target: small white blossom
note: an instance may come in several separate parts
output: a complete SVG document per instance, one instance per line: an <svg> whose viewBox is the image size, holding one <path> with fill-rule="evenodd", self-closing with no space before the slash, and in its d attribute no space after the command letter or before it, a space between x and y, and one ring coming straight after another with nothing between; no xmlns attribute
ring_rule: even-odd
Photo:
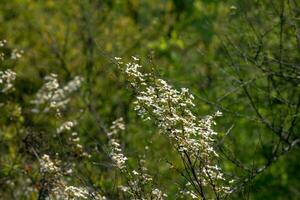
<svg viewBox="0 0 300 200"><path fill-rule="evenodd" d="M11 59L13 60L21 58L23 53L25 53L21 50L15 49L14 48L11 54Z"/></svg>
<svg viewBox="0 0 300 200"><path fill-rule="evenodd" d="M58 128L57 127L57 132L58 134L63 132L66 131L71 130L75 125L76 127L77 123L76 121L68 121L64 123Z"/></svg>
<svg viewBox="0 0 300 200"><path fill-rule="evenodd" d="M140 59L134 56L132 56L132 57L134 61L138 61Z"/></svg>
<svg viewBox="0 0 300 200"><path fill-rule="evenodd" d="M122 118L119 118L113 122L109 130L110 130L107 134L107 135L109 139L109 145L110 151L109 153L110 157L117 167L121 170L122 170L126 167L125 163L126 164L127 157L123 155L122 150L120 146L121 146L118 139L116 138L115 138L119 132L125 129L125 126Z"/></svg>
<svg viewBox="0 0 300 200"><path fill-rule="evenodd" d="M167 195L158 189L156 188L152 190L152 194L154 199L157 200L161 200L165 198L163 197L167 197Z"/></svg>
<svg viewBox="0 0 300 200"><path fill-rule="evenodd" d="M214 148L214 136L218 134L211 128L215 124L214 117L221 116L221 112L217 112L213 115L200 119L195 116L192 109L195 105L193 101L194 97L187 88L175 89L164 80L157 78L150 74L143 73L139 70L143 67L135 62L126 64L125 69L125 73L132 86L136 89L137 93L136 101L134 103L136 112L145 119L153 119L157 122L160 132L168 136L181 156L186 159L187 155L191 159L200 162L199 167L195 169L199 179L212 180L219 191L226 192L224 187L217 184L221 181L225 181L223 174L222 169L215 164L218 156ZM189 192L189 195L193 198L198 198L196 194Z"/></svg>
<svg viewBox="0 0 300 200"><path fill-rule="evenodd" d="M37 107L31 111L36 112L38 112L43 106L43 112L47 112L51 109L54 109L59 115L61 109L64 109L69 102L70 100L69 98L70 94L78 90L83 80L81 77L77 76L63 87L61 87L58 81L57 76L56 74L49 74L51 75L44 77L45 82L44 84L38 92L36 96L35 100L34 100L30 102L36 106Z"/></svg>
<svg viewBox="0 0 300 200"><path fill-rule="evenodd" d="M8 69L4 71L0 71L0 88L3 93L6 93L14 89L13 82L15 81L16 77L16 73L9 69Z"/></svg>
<svg viewBox="0 0 300 200"><path fill-rule="evenodd" d="M49 156L44 154L40 160L40 170L47 182L46 186L49 192L49 195L55 199L61 200L68 199L90 199L92 194L93 198L94 197L93 199L100 200L106 199L106 198L98 194L96 194L89 192L89 188L80 186L73 186L68 184L65 180L61 169L59 165L60 161L55 161L51 160ZM72 169L68 169L65 173L70 175L72 173Z"/></svg>
<svg viewBox="0 0 300 200"><path fill-rule="evenodd" d="M7 41L5 40L0 40L0 47L2 47L6 45Z"/></svg>
<svg viewBox="0 0 300 200"><path fill-rule="evenodd" d="M47 154L43 155L40 161L41 168L40 169L42 173L57 174L61 171L60 170L56 165L50 158Z"/></svg>
<svg viewBox="0 0 300 200"><path fill-rule="evenodd" d="M140 174L136 171L134 170L131 172L135 175L139 175Z"/></svg>
<svg viewBox="0 0 300 200"><path fill-rule="evenodd" d="M66 187L64 191L69 197L74 198L88 199L89 195L89 193L87 189L82 187L81 187L70 186Z"/></svg>

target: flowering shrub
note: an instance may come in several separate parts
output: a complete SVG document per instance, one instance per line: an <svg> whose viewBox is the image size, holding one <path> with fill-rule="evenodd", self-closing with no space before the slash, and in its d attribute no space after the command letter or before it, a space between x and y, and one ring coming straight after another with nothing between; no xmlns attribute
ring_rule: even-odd
<svg viewBox="0 0 300 200"><path fill-rule="evenodd" d="M185 176L192 191L184 192L194 198L205 198L207 189L211 189L215 195L216 198L220 198L223 194L230 193L230 187L226 186L226 180L222 171L217 162L218 155L214 148L214 137L217 133L211 128L214 123L213 118L221 115L220 111L203 119L198 119L193 113L191 109L195 106L193 102L194 98L185 87L179 91L175 89L163 80L155 77L152 73L141 73L142 66L135 62L131 62L126 65L124 70L128 80L135 90L137 94L137 99L134 103L136 112L147 121L153 119L157 123L161 133L167 136L180 156L185 167ZM133 59L137 62L137 57Z"/></svg>
<svg viewBox="0 0 300 200"><path fill-rule="evenodd" d="M0 83L2 87L2 90L0 90L4 93L9 92L11 90L13 90L13 81L14 81L16 77L16 73L9 69L8 69L4 71L0 71Z"/></svg>
<svg viewBox="0 0 300 200"><path fill-rule="evenodd" d="M31 102L37 107L32 111L35 112L40 112L41 107L43 108L41 112L47 112L51 109L53 109L58 113L56 114L60 114L61 110L65 108L68 103L70 99L68 98L71 93L77 90L80 86L82 81L82 77L76 76L74 79L67 83L67 85L63 87L60 87L56 74L49 74L51 75L44 77L45 83L42 87L38 92L36 96L36 99Z"/></svg>
<svg viewBox="0 0 300 200"><path fill-rule="evenodd" d="M23 177L19 174L14 177L7 176L6 187L14 187L20 182L24 188L25 193L20 193L20 188L13 194L18 199L25 196L30 197L32 193L38 193L38 199L85 199L93 198L101 200L106 198L92 188L84 186L78 186L70 185L68 179L72 176L74 163L66 162L62 162L59 158L58 153L56 153L56 159L51 159L49 155L39 153L41 150L36 147L37 144L29 143L29 150L39 162L39 169L41 176L40 180L35 183L30 179L33 175L34 165L30 164L24 164L29 161L23 160L19 161L24 165L24 170L29 178L26 179L25 186L22 180L18 180ZM30 111L36 114L41 113L45 115L53 109L57 115L55 117L59 119L63 117L61 111L67 108L67 105L70 101L70 94L78 90L83 79L77 76L63 87L60 87L56 74L51 74L45 77L45 83L36 95L36 99L30 102L36 107ZM57 131L53 133L53 137L58 137L63 134L68 137L68 145L79 155L83 157L89 157L89 155L83 150L78 133L73 130L78 123L75 121L67 121L57 128ZM10 69L0 71L0 85L1 93L8 96L17 91L19 90L14 85L17 75L15 72ZM15 110L14 110L6 116L13 120L14 115L18 115L20 118L17 125L20 130L15 130L22 134L21 138L25 138L23 143L27 143L26 139L31 133L25 137L24 129L26 129L25 125L23 125L22 108L20 105L14 105L15 102L0 98L4 101L0 103L3 113L13 105ZM2 54L2 61L6 61L18 59L21 57L21 51L14 49L9 56ZM18 137L11 139L5 138L5 142L4 144L10 148L14 145L19 142ZM6 131L10 134L11 125L8 123L1 125L1 132ZM3 164L0 169L6 165L7 159L12 159L10 158L2 157ZM0 46L4 46L7 43L5 42L0 42Z"/></svg>
<svg viewBox="0 0 300 200"><path fill-rule="evenodd" d="M126 185L119 185L119 189L133 198L136 199L146 200L150 199L157 200L161 200L168 196L160 190L154 187L153 182L153 178L147 173L148 169L145 166L145 160L141 159L139 162L139 169L135 170L130 170L126 162L128 159L124 156L120 147L120 142L116 139L118 132L124 130L125 126L122 117L113 122L110 128L110 132L107 133L109 140L110 153L109 154L112 160L120 171L124 177L126 181Z"/></svg>
<svg viewBox="0 0 300 200"><path fill-rule="evenodd" d="M1 126L1 132L4 132L5 144L8 148L20 143L25 147L19 148L26 152L27 157L16 159L24 173L11 175L10 171L6 173L4 185L8 188L16 187L23 188L12 194L18 199L25 195L42 200L47 199L75 199L93 199L97 200L114 199L161 200L174 196L179 199L225 199L232 193L238 190L238 186L233 184L236 180L222 169L220 162L218 134L214 129L215 119L223 114L218 111L211 115L201 118L195 114L195 102L194 97L187 88L177 89L152 72L148 72L141 66L139 58L133 57L132 62L126 63L120 58L115 58L116 63L134 92L135 96L132 104L137 114L142 120L147 121L158 129L160 136L166 138L180 162L168 162L169 170L174 170L184 179L183 183L179 184L175 195L169 191L161 184L158 176L147 167L148 159L146 155L140 152L135 153L140 156L126 155L126 148L132 143L121 140L121 133L136 134L126 129L125 120L121 117L113 121L108 129L89 102L83 101L88 108L87 111L92 113L99 127L99 135L105 138L106 143L102 146L108 150L102 152L98 145L93 146L84 139L81 139L82 135L90 130L80 130L82 121L83 109L78 109L79 116L74 115L73 111L68 117L68 111L71 106L73 95L81 91L81 85L85 82L83 77L76 76L64 85L59 80L59 75L52 73L44 77L44 83L37 91L30 103L17 104L12 101L14 92L18 92L18 85L13 84L18 81L18 74L8 67L0 71L0 91L3 96L1 98L0 107L6 114ZM80 174L86 170L88 174L91 166L99 164L93 160L100 158L103 163L108 162L108 166L104 171L104 180L101 173L98 177L93 177L96 181L84 179ZM13 50L10 57L2 53L2 61L15 60L21 57L21 51ZM40 128L40 121L34 122L28 114L38 117L46 117L45 128ZM106 181L114 181L113 189L108 189L102 185ZM8 120L17 118L16 123L17 129L13 129ZM3 161L3 166L9 166L9 156L4 156ZM252 173L259 174L268 167L264 167ZM18 157L16 152L12 152L13 157ZM0 46L4 46L7 42L0 42ZM250 179L244 179L242 183L246 183ZM47 132L39 135L35 132ZM26 185L22 180L26 177ZM291 145L297 145L297 140ZM290 147L283 150L288 152ZM90 164L86 169L85 164ZM97 182L98 178L103 180ZM147 150L152 148L147 146ZM13 133L14 137L9 136Z"/></svg>
<svg viewBox="0 0 300 200"><path fill-rule="evenodd" d="M72 169L69 169L65 172L63 172L59 165L62 162L58 160L56 161L51 160L49 156L45 154L40 160L40 171L43 176L42 189L40 192L40 198L45 198L49 196L52 198L59 200L68 199L72 200L81 199L90 199L92 198L98 200L102 200L106 199L106 198L98 194L91 192L90 188L84 187L80 187L68 185L64 179L64 174L71 176L72 174Z"/></svg>
<svg viewBox="0 0 300 200"><path fill-rule="evenodd" d="M299 57L300 35L300 5L297 0L285 1L238 1L157 0L49 1L2 0L0 4L0 159L0 199L39 199L111 199L266 199L300 199L299 149L300 145L300 78Z"/></svg>
<svg viewBox="0 0 300 200"><path fill-rule="evenodd" d="M141 65L137 64L139 58L133 57L134 61L125 65L124 72L127 79L136 92L135 110L144 120L155 120L162 135L166 135L181 159L185 170L182 174L186 180L186 187L179 189L177 197L196 199L200 198L204 199L213 196L220 199L225 193L230 193L230 189L226 184L227 180L222 170L217 164L218 154L214 148L216 132L212 128L215 116L221 116L220 112L200 120L193 113L192 108L195 106L193 102L194 98L185 87L178 91L163 80L155 77L153 73L143 73ZM66 142L62 140L55 145L65 145L80 158L88 162L92 155L85 151L84 144L80 142L79 133L75 130L78 125L78 120L69 120L64 117L64 112L68 107L71 100L71 94L79 90L84 79L77 76L63 87L59 82L57 74L52 73L44 78L44 83L31 102L34 107L31 111L32 113L46 116L55 113L56 127L52 137L59 138L67 138ZM34 144L30 144L28 148L39 162L40 179L37 188L31 190L37 192L39 199L106 199L95 187L75 185L70 182L70 177L74 176L77 157L69 160L61 160L58 152L42 153ZM137 167L132 167L128 162L128 157L124 155L119 135L125 128L123 117L113 121L110 128L106 132L108 152L107 156L111 159L112 164L120 173L122 178L117 187L125 198L157 200L168 198L167 194L155 186L156 181L146 166L147 160L145 156L140 157ZM9 69L0 72L1 93L7 93L12 92L14 88L13 84L16 78L16 73ZM19 51L14 50L10 59L16 59L20 57ZM119 65L123 65L119 57L118 60ZM29 166L28 171L34 170Z"/></svg>

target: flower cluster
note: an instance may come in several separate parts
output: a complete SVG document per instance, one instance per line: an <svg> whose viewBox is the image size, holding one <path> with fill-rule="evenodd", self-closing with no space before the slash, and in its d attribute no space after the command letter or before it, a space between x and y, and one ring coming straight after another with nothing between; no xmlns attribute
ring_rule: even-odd
<svg viewBox="0 0 300 200"><path fill-rule="evenodd" d="M141 159L139 161L139 165L140 167L136 170L129 171L129 170L125 171L125 172L127 176L127 186L120 186L119 188L124 192L136 198L136 199L147 200L151 199L152 200L162 200L166 198L168 194L166 194L159 189L154 187L153 180L152 176L148 174L148 170L145 165L146 161L147 160Z"/></svg>
<svg viewBox="0 0 300 200"><path fill-rule="evenodd" d="M71 130L73 127L77 125L77 122L75 121L66 121L68 122L64 122L58 129L57 127L57 133L59 134L63 132Z"/></svg>
<svg viewBox="0 0 300 200"><path fill-rule="evenodd" d="M151 193L152 193L153 197L152 199L158 200L163 199L165 198L163 197L167 197L167 195L157 188L156 188L154 189L153 189Z"/></svg>
<svg viewBox="0 0 300 200"><path fill-rule="evenodd" d="M16 60L22 57L22 54L25 52L22 50L16 49L12 49L11 53L10 54L10 59L12 60ZM7 41L5 40L0 40L0 48L3 47L5 47L7 43ZM5 60L5 56L6 56L4 52L0 52L0 59L1 61Z"/></svg>
<svg viewBox="0 0 300 200"><path fill-rule="evenodd" d="M13 82L15 81L16 77L16 73L10 69L7 69L3 71L0 71L0 91L3 93L7 93L15 89L14 88ZM10 59L16 60L17 59L21 58L21 56L23 52L22 50L14 49L13 49L10 55ZM4 52L0 52L0 60L3 61L6 59L5 54ZM0 47L4 47L7 43L7 41L5 40L1 40L0 43Z"/></svg>
<svg viewBox="0 0 300 200"><path fill-rule="evenodd" d="M230 192L230 189L219 184L221 181L225 181L221 168L217 166L216 161L218 155L214 148L214 137L217 133L211 128L214 123L214 117L222 115L220 112L202 119L198 119L193 113L192 108L195 106L193 102L194 98L185 87L178 90L174 88L165 81L154 76L150 73L141 73L142 66L134 62L126 64L125 74L130 83L135 89L137 93L137 100L134 102L137 113L147 120L152 119L157 123L161 133L167 135L180 155L185 165L188 169L193 171L193 175L188 181L193 183L194 188L200 193L197 195L201 196L200 189L204 187L210 187L216 193Z"/></svg>
<svg viewBox="0 0 300 200"><path fill-rule="evenodd" d="M79 88L83 80L81 77L77 76L63 87L61 87L58 81L57 76L56 74L49 74L51 75L44 77L45 82L41 89L38 92L35 99L31 102L37 107L32 111L35 112L39 112L41 107L43 107L43 112L47 112L51 109L55 109L58 114L60 114L61 109L64 109L70 100L68 96Z"/></svg>
<svg viewBox="0 0 300 200"><path fill-rule="evenodd" d="M126 168L126 163L127 157L123 155L120 143L118 139L117 138L118 133L126 128L125 127L122 117L113 122L110 128L110 130L107 134L107 135L109 139L109 146L110 150L109 155L112 160L119 169L122 170Z"/></svg>
<svg viewBox="0 0 300 200"><path fill-rule="evenodd" d="M40 167L41 165L40 169L41 173L45 174L49 174L58 175L60 171L59 167L57 166L58 164L54 162L50 159L49 155L44 154L41 159L40 162Z"/></svg>
<svg viewBox="0 0 300 200"><path fill-rule="evenodd" d="M4 45L8 42L5 40L0 40L0 47L6 46Z"/></svg>
<svg viewBox="0 0 300 200"><path fill-rule="evenodd" d="M8 69L4 71L0 71L0 86L1 92L6 93L14 89L13 82L15 81L16 77L16 73L9 69Z"/></svg>
<svg viewBox="0 0 300 200"><path fill-rule="evenodd" d="M64 180L63 171L60 167L61 161L55 161L51 160L49 156L44 154L40 160L40 170L45 180L45 182L42 186L45 190L49 191L49 195L55 199L62 200L66 200L64 199L70 200L89 199L93 196L93 199L102 200L107 199L96 193L89 190L89 188L80 186L80 187L70 185L66 184L68 183Z"/></svg>
<svg viewBox="0 0 300 200"><path fill-rule="evenodd" d="M21 58L23 53L24 53L23 50L13 49L11 55L11 59L14 60Z"/></svg>
<svg viewBox="0 0 300 200"><path fill-rule="evenodd" d="M122 152L121 146L119 141L117 138L119 132L125 130L125 126L124 123L123 118L119 118L113 122L107 134L109 141L109 145L110 151L109 153L110 157L115 164L115 165L127 179L126 186L122 185L118 187L124 192L136 199L146 200L147 199L160 200L164 199L167 195L158 189L156 188L152 189L153 183L153 178L147 173L148 169L145 166L145 160L140 158L139 163L139 169L135 170L129 170L126 164L127 158Z"/></svg>
<svg viewBox="0 0 300 200"><path fill-rule="evenodd" d="M5 40L0 40L0 47L4 47L6 45L7 41ZM2 52L0 52L0 61L4 61L5 59L5 54Z"/></svg>
<svg viewBox="0 0 300 200"><path fill-rule="evenodd" d="M80 143L80 138L77 132L75 131L74 130L75 126L78 124L76 120L72 120L74 121L67 121L62 124L58 129L57 127L57 134L60 134L64 133L64 135L68 137L68 140L70 145L78 155L85 157L91 157L91 155L86 152L83 147Z"/></svg>

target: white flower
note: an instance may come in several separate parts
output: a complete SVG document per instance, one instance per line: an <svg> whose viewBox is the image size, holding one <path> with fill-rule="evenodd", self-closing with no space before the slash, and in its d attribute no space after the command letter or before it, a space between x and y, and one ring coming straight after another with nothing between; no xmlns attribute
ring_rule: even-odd
<svg viewBox="0 0 300 200"><path fill-rule="evenodd" d="M13 59L14 60L22 57L23 51L22 50L14 49L13 50L11 54L11 59Z"/></svg>
<svg viewBox="0 0 300 200"><path fill-rule="evenodd" d="M214 137L217 133L212 128L215 123L214 118L221 115L221 112L216 112L213 116L208 116L202 119L198 119L193 112L194 102L194 97L187 88L181 88L181 91L175 89L164 80L155 77L151 74L143 73L139 70L143 67L135 62L126 64L125 73L128 80L135 89L137 93L136 101L134 103L136 112L145 119L154 119L158 125L159 131L169 137L175 148L181 156L186 157L187 154L190 160L191 159L201 163L197 169L198 179L211 180L218 184L220 180L225 180L221 168L215 165L218 155L214 148ZM190 192L190 196L194 198L196 197L194 193ZM216 186L219 190L223 190L223 187Z"/></svg>
<svg viewBox="0 0 300 200"><path fill-rule="evenodd" d="M64 122L58 129L57 127L57 133L61 133L65 131L71 130L71 128L73 128L76 124L77 126L77 122L75 121L66 121L68 122Z"/></svg>
<svg viewBox="0 0 300 200"><path fill-rule="evenodd" d="M139 175L139 173L134 170L131 172L135 175Z"/></svg>
<svg viewBox="0 0 300 200"><path fill-rule="evenodd" d="M59 164L62 161L55 161L51 160L49 156L45 154L40 160L40 170L42 174L43 174L45 179L47 179L47 188L49 191L49 195L54 197L54 199L90 199L92 195L94 198L92 199L101 200L106 199L106 198L98 194L89 192L89 189L86 187L69 185L65 180ZM71 168L66 171L67 174L71 175L73 171Z"/></svg>
<svg viewBox="0 0 300 200"><path fill-rule="evenodd" d="M54 162L52 162L52 161L48 155L44 154L41 159L40 162L41 167L40 169L42 173L48 173L55 174L59 173L60 169L58 168Z"/></svg>
<svg viewBox="0 0 300 200"><path fill-rule="evenodd" d="M73 198L77 198L88 199L89 195L89 193L87 189L82 187L69 186L67 187L66 187L64 191L69 197Z"/></svg>
<svg viewBox="0 0 300 200"><path fill-rule="evenodd" d="M13 82L15 81L16 77L16 73L9 69L8 69L4 71L0 71L0 88L2 88L1 92L6 93L14 89L13 86Z"/></svg>
<svg viewBox="0 0 300 200"><path fill-rule="evenodd" d="M5 40L1 40L0 43L0 47L6 46L4 45L8 42Z"/></svg>
<svg viewBox="0 0 300 200"><path fill-rule="evenodd" d="M134 56L132 56L132 57L134 61L138 61L140 59Z"/></svg>
<svg viewBox="0 0 300 200"><path fill-rule="evenodd" d="M63 87L61 87L58 81L57 76L57 75L52 73L44 78L45 82L44 84L38 92L35 99L30 102L35 105L36 105L36 109L32 109L36 112L37 112L41 109L39 108L44 106L43 112L47 112L51 109L52 109L56 110L58 114L60 114L60 110L65 108L67 104L68 104L70 100L69 98L70 94L78 90L83 80L81 77L77 76Z"/></svg>
<svg viewBox="0 0 300 200"><path fill-rule="evenodd" d="M163 192L156 188L152 190L152 194L154 198L154 199L159 200L165 199L163 198L168 196L166 195L168 194L163 193Z"/></svg>

